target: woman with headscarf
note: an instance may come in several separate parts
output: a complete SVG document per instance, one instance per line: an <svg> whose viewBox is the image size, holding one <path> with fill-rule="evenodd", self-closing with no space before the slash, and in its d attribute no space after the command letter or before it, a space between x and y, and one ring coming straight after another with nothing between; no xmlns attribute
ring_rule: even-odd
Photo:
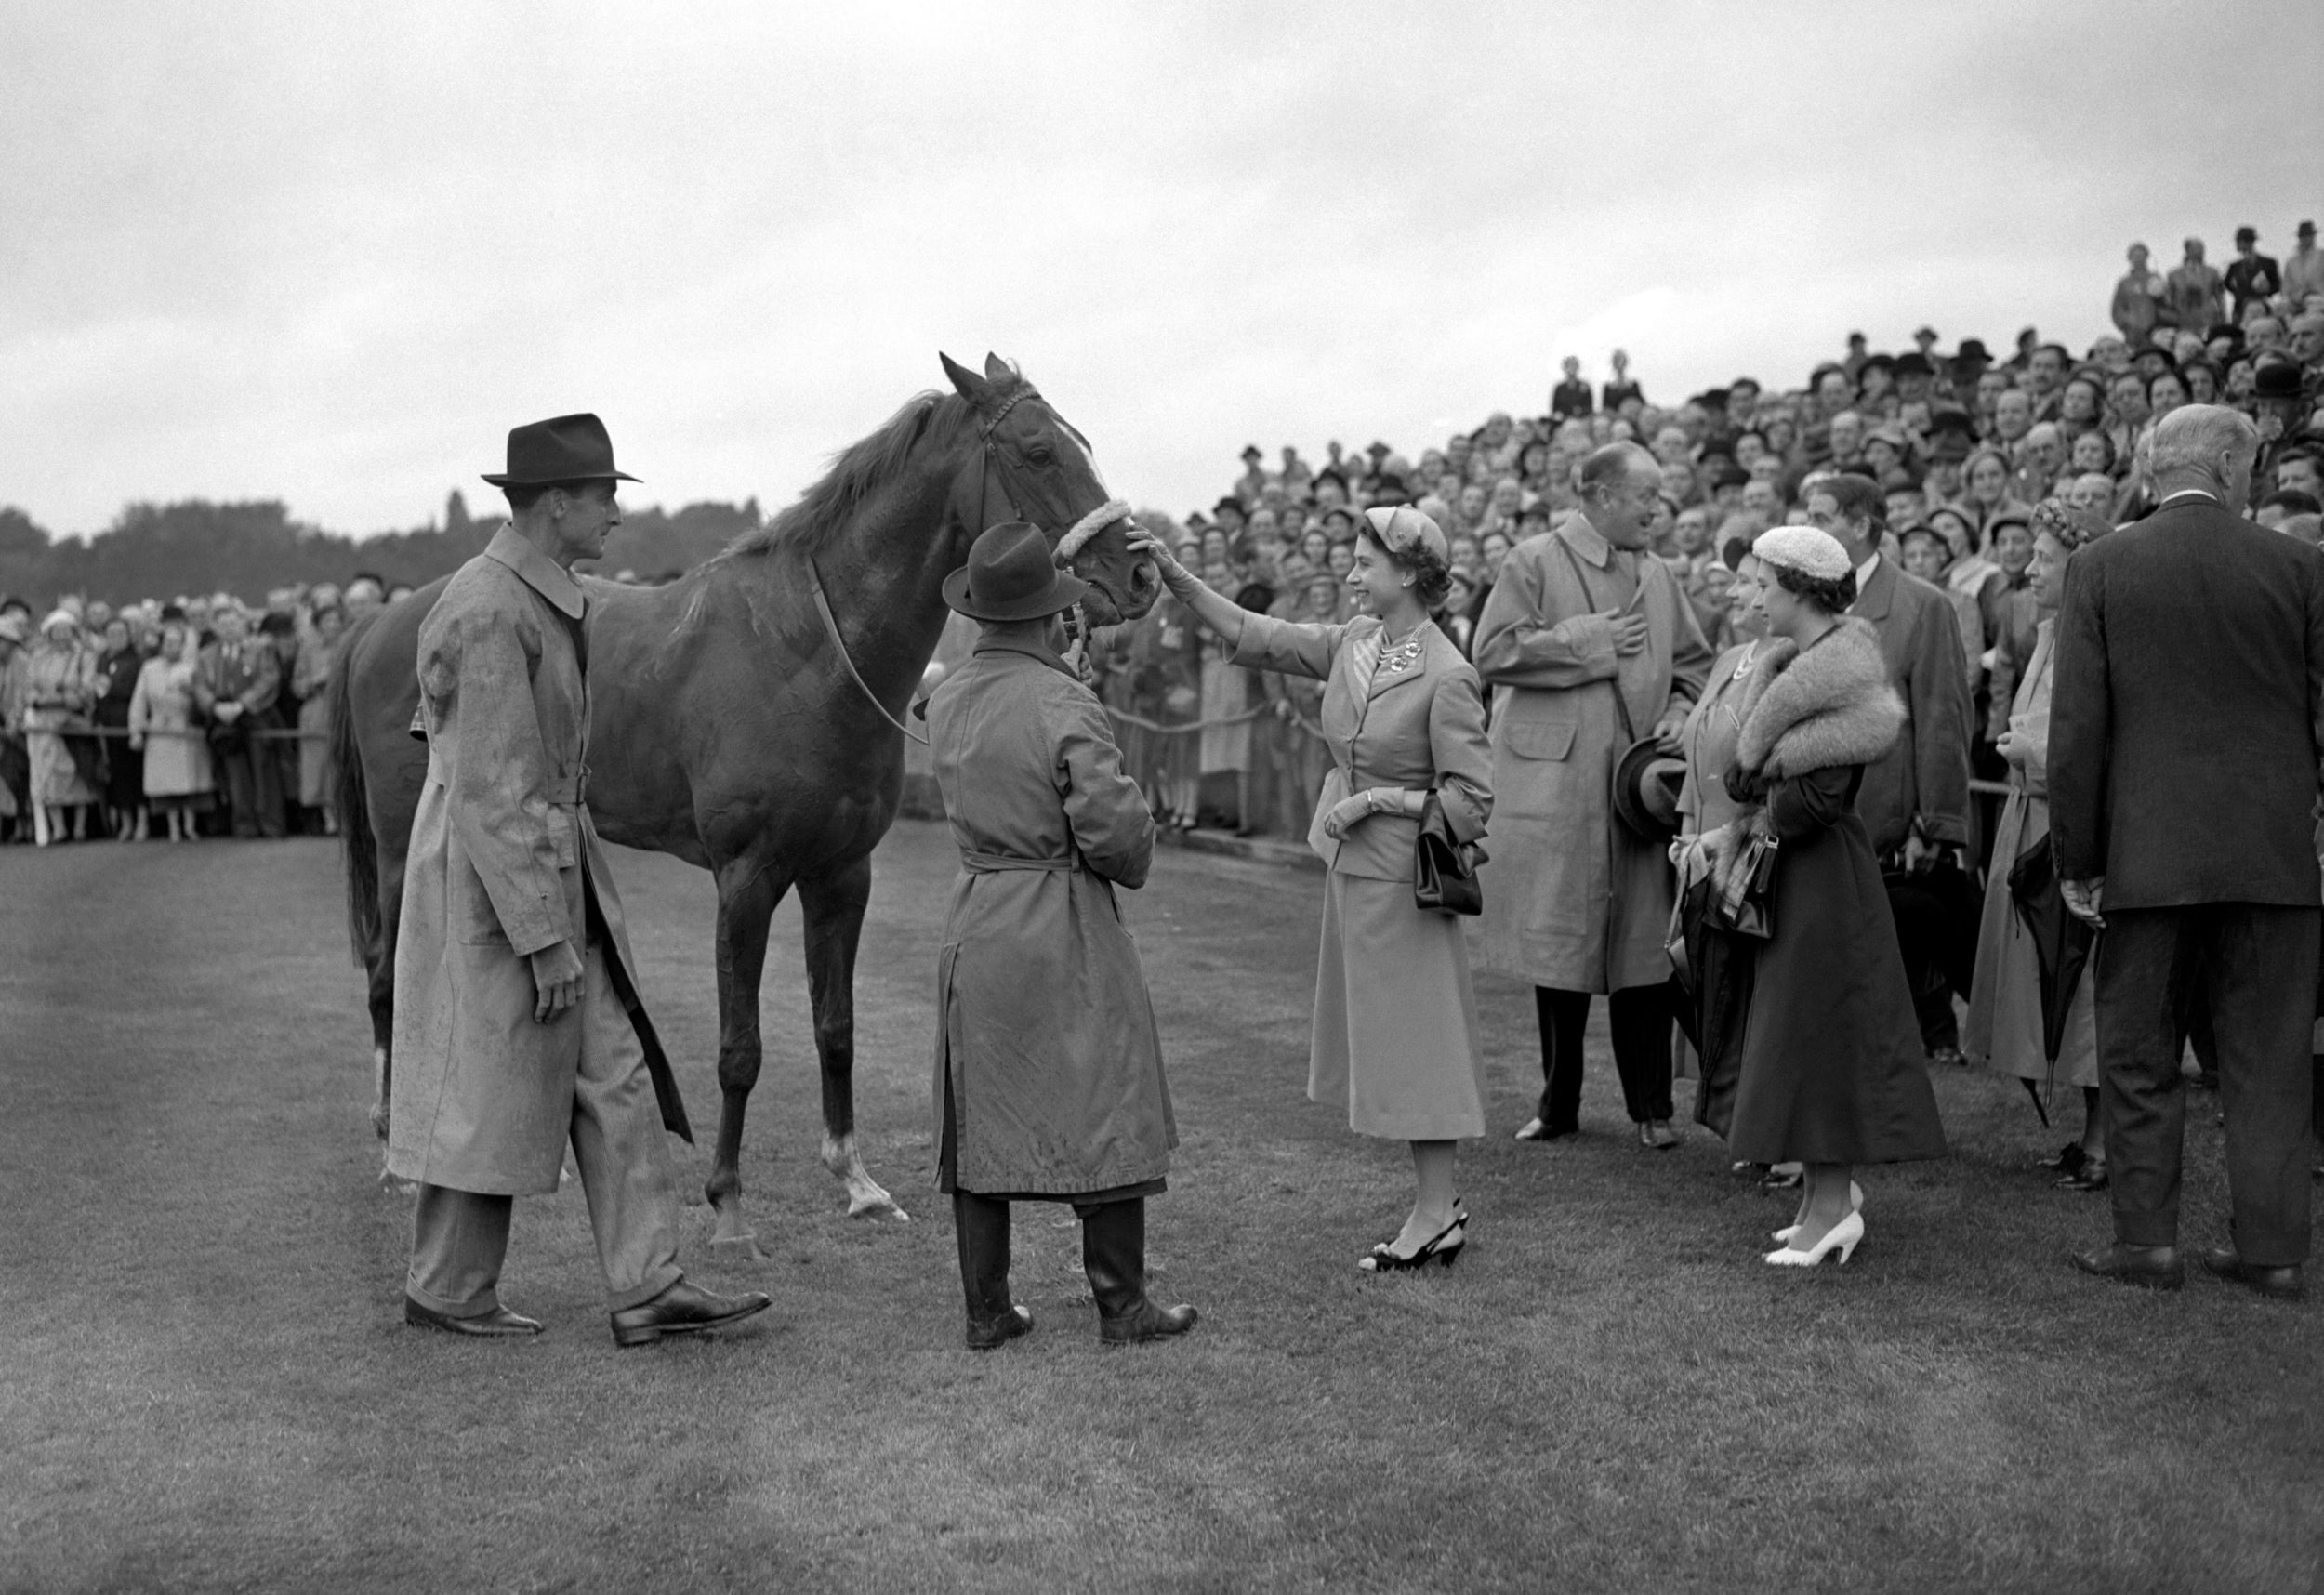
<svg viewBox="0 0 2324 1595"><path fill-rule="evenodd" d="M68 728L83 724L97 697L98 682L95 655L82 643L79 620L71 611L59 607L41 621L39 638L27 657L21 689L36 844L43 846L64 837L68 824L73 841L85 838L86 807L99 801L99 791L78 763L64 733Z"/></svg>
<svg viewBox="0 0 2324 1595"><path fill-rule="evenodd" d="M142 666L133 693L129 720L129 747L142 750L142 787L148 805L165 818L172 842L193 839L193 817L216 787L205 737L193 721L193 691L199 642L182 609L173 604L163 609L159 651Z"/></svg>
<svg viewBox="0 0 2324 1595"><path fill-rule="evenodd" d="M1771 931L1758 947L1728 1143L1738 1161L1805 1164L1803 1204L1768 1264L1811 1267L1837 1249L1843 1264L1865 1234L1855 1166L1943 1156L1945 1144L1892 914L1869 837L1854 807L1866 765L1881 758L1899 734L1905 716L1869 623L1845 615L1856 594L1854 565L1838 541L1815 527L1784 526L1761 534L1751 549L1765 573L1755 600L1771 641L1756 658L1724 785L1743 811L1697 844L1730 912L1751 888L1754 848L1775 848L1772 881L1763 895Z"/></svg>
<svg viewBox="0 0 2324 1595"><path fill-rule="evenodd" d="M1165 586L1210 630L1232 642L1238 664L1326 681L1320 721L1333 761L1312 820L1308 841L1327 864L1321 950L1311 1034L1310 1100L1343 1109L1353 1131L1409 1142L1417 1178L1417 1196L1400 1232L1358 1261L1366 1272L1387 1272L1453 1261L1466 1243L1468 1217L1453 1189L1457 1140L1485 1132L1480 1033L1460 920L1417 905L1413 863L1419 819L1433 797L1457 842L1479 840L1489 813L1491 764L1477 673L1427 616L1448 585L1446 536L1434 522L1409 507L1367 509L1349 580L1365 612L1344 625L1295 624L1244 611L1195 577L1149 537L1133 535L1132 547L1155 559Z"/></svg>
<svg viewBox="0 0 2324 1595"><path fill-rule="evenodd" d="M2009 769L2010 792L1997 824L1962 1050L1970 1061L2046 1088L2064 1082L2083 1090L2083 1133L2040 1166L2060 1172L2059 1185L2085 1193L2106 1188L2092 979L2086 969L2077 977L2058 1056L2048 1057L2038 943L2014 903L2009 878L2015 861L2048 837L2047 761L2056 615L2063 598L2067 562L2080 548L2111 530L2106 521L2050 501L2036 508L2032 590L2040 610L2036 640L2010 703L1999 749Z"/></svg>
<svg viewBox="0 0 2324 1595"><path fill-rule="evenodd" d="M90 717L98 727L123 734L106 739L106 773L104 801L112 836L124 840L145 840L148 824L142 780L142 762L126 745L125 737L136 684L144 662L132 639L131 627L126 617L115 616L107 621L96 664L97 695Z"/></svg>

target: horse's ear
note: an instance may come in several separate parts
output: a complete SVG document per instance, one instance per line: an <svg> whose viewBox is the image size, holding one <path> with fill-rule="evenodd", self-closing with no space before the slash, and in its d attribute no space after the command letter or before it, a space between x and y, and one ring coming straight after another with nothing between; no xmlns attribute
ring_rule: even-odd
<svg viewBox="0 0 2324 1595"><path fill-rule="evenodd" d="M988 386L984 379L951 360L949 356L940 351L940 360L946 374L957 392L972 405L980 402Z"/></svg>
<svg viewBox="0 0 2324 1595"><path fill-rule="evenodd" d="M996 384L1011 383L1018 379L1020 374L996 353L988 351L985 366L985 374L988 379Z"/></svg>

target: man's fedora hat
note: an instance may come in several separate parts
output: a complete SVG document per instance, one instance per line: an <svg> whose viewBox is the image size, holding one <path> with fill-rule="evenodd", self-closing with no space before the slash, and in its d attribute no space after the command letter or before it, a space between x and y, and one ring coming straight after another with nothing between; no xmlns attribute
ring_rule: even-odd
<svg viewBox="0 0 2324 1595"><path fill-rule="evenodd" d="M1988 364L1992 362L1992 357L1981 339L1973 337L1962 340L1953 359L1955 364L1974 363L1980 364Z"/></svg>
<svg viewBox="0 0 2324 1595"><path fill-rule="evenodd" d="M973 544L966 565L944 579L942 591L948 607L972 619L994 624L1039 619L1074 606L1091 589L1089 584L1057 567L1050 543L1039 528L1027 521L998 523L983 533Z"/></svg>
<svg viewBox="0 0 2324 1595"><path fill-rule="evenodd" d="M2302 397L2303 390L2300 369L2289 360L2275 359L2264 362L2254 371L2252 395L2255 399L2274 401L2296 401Z"/></svg>
<svg viewBox="0 0 2324 1595"><path fill-rule="evenodd" d="M506 472L483 475L482 480L495 486L551 484L563 481L615 479L634 481L640 480L615 468L608 429L595 414L580 413L512 428L508 436Z"/></svg>
<svg viewBox="0 0 2324 1595"><path fill-rule="evenodd" d="M1666 842L1679 831L1679 798L1686 771L1684 761L1663 753L1653 739L1636 741L1618 760L1613 782L1614 806L1618 819L1635 835L1648 841Z"/></svg>

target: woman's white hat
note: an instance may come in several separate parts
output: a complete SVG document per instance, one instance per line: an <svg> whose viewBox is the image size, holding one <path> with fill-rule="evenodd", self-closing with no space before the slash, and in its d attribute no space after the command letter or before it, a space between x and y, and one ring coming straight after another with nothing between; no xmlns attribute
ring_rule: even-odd
<svg viewBox="0 0 2324 1595"><path fill-rule="evenodd" d="M1813 526L1785 525L1762 533L1751 545L1751 555L1767 564L1791 569L1816 580L1835 581L1851 573L1855 567L1842 546L1828 533Z"/></svg>

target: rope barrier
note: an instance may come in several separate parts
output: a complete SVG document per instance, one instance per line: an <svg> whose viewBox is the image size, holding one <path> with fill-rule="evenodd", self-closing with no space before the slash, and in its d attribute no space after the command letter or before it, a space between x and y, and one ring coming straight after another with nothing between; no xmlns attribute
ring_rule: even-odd
<svg viewBox="0 0 2324 1595"><path fill-rule="evenodd" d="M34 726L19 728L19 734L51 735L69 739L127 740L135 733L122 727L69 724L61 726ZM286 728L253 727L245 734L249 739L276 741L296 740L327 741L328 732ZM166 729L152 728L141 733L144 737L208 740L208 728Z"/></svg>

